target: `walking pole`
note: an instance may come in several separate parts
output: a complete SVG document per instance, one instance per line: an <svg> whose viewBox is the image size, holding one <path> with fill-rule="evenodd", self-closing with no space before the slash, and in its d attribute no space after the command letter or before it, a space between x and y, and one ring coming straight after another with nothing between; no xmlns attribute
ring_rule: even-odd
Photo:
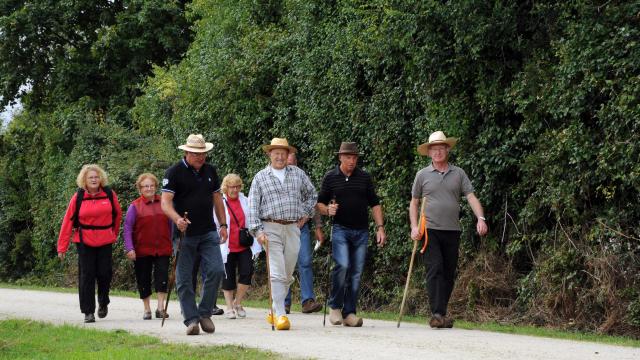
<svg viewBox="0 0 640 360"><path fill-rule="evenodd" d="M161 327L163 327L166 318L168 306L172 289L175 284L176 270L178 259L179 258L182 241L186 233L181 231L176 248L176 253L173 260L173 271L169 280L167 291L167 295L166 299L162 318ZM188 220L188 212L185 211L183 218L185 221Z"/></svg>
<svg viewBox="0 0 640 360"><path fill-rule="evenodd" d="M264 243L266 258L266 264L268 281L269 297L269 307L271 315L271 327L272 331L275 331L275 324L276 320L274 311L273 306L273 301L271 281L270 274L269 248L268 241L265 234L265 239Z"/></svg>
<svg viewBox="0 0 640 360"><path fill-rule="evenodd" d="M328 247L327 250L326 269L327 277L327 281L325 285L325 299L323 319L323 327L327 326L326 325L326 320L328 301L329 294L330 274L331 247ZM330 228L329 241L331 241L332 234L333 228L334 216L330 216ZM330 202L330 205L337 203L334 196Z"/></svg>
<svg viewBox="0 0 640 360"><path fill-rule="evenodd" d="M405 286L402 300L397 325L399 329L404 309L404 307L407 295L414 262L415 254L417 250L419 239L412 241L414 242L408 272ZM426 236L426 217L424 217L424 212L426 204L426 196L422 200L420 215L420 222L419 226L420 232L424 231L424 236Z"/></svg>

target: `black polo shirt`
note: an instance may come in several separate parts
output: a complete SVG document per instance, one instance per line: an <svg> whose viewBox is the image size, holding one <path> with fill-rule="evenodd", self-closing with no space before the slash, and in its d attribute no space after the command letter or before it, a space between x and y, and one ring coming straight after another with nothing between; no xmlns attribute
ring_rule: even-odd
<svg viewBox="0 0 640 360"><path fill-rule="evenodd" d="M186 210L188 213L188 218L191 223L187 229L187 236L201 235L216 229L213 216L213 193L220 191L220 182L215 168L206 162L198 172L183 159L168 169L165 174L162 184L162 192L169 192L174 194L173 202L174 208L178 214L183 215Z"/></svg>
<svg viewBox="0 0 640 360"><path fill-rule="evenodd" d="M379 205L379 199L376 194L370 175L366 172L357 167L353 171L352 175L348 177L337 166L325 174L318 197L318 202L328 205L334 197L339 206L333 222L352 229L368 229L368 208Z"/></svg>

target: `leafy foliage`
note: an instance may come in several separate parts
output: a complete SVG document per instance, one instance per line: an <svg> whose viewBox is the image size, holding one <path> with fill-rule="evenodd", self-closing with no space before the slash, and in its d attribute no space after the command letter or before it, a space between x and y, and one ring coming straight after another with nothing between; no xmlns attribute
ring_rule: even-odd
<svg viewBox="0 0 640 360"><path fill-rule="evenodd" d="M61 214L72 191L72 178L81 164L92 160L105 164L124 203L133 198L132 185L135 175L145 169L158 173L179 156L174 147L190 133L201 133L216 144L210 157L223 174L234 171L247 182L268 162L258 147L274 136L287 137L301 152L301 165L318 185L324 173L337 163L334 153L341 141L357 141L364 152L361 165L372 174L384 207L390 244L382 250L371 245L362 292L362 304L369 308L397 306L408 266L410 243L406 209L415 172L429 163L414 150L435 129L460 138L451 160L468 172L489 218L492 233L483 240L474 235L475 220L465 204L461 221L464 229L459 282L452 301L453 313L470 318L526 322L612 333L640 334L638 304L640 237L639 130L640 94L640 5L635 2L580 2L392 1L236 1L197 0L192 3L188 17L195 35L182 61L168 65L151 56L145 64L156 64L137 98L137 85L148 69L141 65L126 73L118 49L131 48L136 32L125 29L145 8L124 11L115 21L117 30L101 29L91 49L100 49L105 66L114 74L108 98L73 88L88 85L76 77L68 91L62 91L71 78L56 77L32 90L30 97L57 88L59 94L46 93L56 110L40 115L36 101L4 133L0 145L2 220L0 255L2 277L22 276L29 272L46 272L58 223L51 222L50 214ZM409 308L424 313L423 269L418 269ZM48 201L42 201L37 192L20 193L24 178L46 190ZM10 89L13 83L3 70L4 97L12 100ZM29 267L17 260L32 254L42 266ZM94 105L126 98L105 112ZM0 44L0 67L12 62L4 54ZM28 149L46 149L35 157ZM117 266L125 277L126 262ZM127 286L127 278L117 278L120 285Z"/></svg>

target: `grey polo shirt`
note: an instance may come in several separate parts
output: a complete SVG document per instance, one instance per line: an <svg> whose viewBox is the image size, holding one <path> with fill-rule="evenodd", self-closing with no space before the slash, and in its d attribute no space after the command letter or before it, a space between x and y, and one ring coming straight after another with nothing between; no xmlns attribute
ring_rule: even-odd
<svg viewBox="0 0 640 360"><path fill-rule="evenodd" d="M466 195L474 192L473 186L465 172L460 168L449 164L449 168L445 173L441 173L431 165L419 171L416 175L412 189L412 198L420 198L427 196L426 210L427 228L441 230L461 230L459 219L460 205L459 205L461 194Z"/></svg>

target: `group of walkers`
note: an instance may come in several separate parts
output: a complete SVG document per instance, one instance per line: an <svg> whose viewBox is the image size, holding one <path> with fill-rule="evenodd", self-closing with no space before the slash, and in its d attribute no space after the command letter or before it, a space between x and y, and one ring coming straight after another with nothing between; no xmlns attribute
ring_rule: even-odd
<svg viewBox="0 0 640 360"><path fill-rule="evenodd" d="M124 246L127 258L133 261L139 294L144 306L143 320L153 319L150 302L152 280L158 297L155 318L167 318L164 305L167 296L170 256L179 250L175 267L176 288L187 335L215 332L215 326L211 318L216 312L216 296L221 285L226 303L225 316L230 319L247 317L242 303L251 284L255 260L263 249L267 250L271 303L267 321L278 330L290 330L291 285L297 264L300 280L302 311L307 314L323 309L314 294L309 220L313 219L316 239L320 245L325 241L321 216L331 217L331 254L334 263L331 273L331 286L328 300L330 324L352 327L363 326L363 318L357 316L358 295L369 242L369 208L375 224L375 241L380 248L387 243L383 212L370 175L358 166L360 154L356 143L343 142L336 154L340 163L325 174L318 193L305 172L297 166L296 149L284 138L276 138L261 147L269 159L269 164L254 175L247 198L242 191L245 184L237 174L227 174L220 183L215 167L206 161L207 153L214 147L200 135L191 134L180 148L185 156L166 171L161 185L153 173L140 174L135 184L141 196L128 207L124 225ZM426 283L432 315L428 324L434 328L453 327L453 320L447 313L447 306L454 285L460 239L459 202L462 193L466 197L477 219L477 231L481 236L487 232L483 209L464 170L448 163L449 152L458 141L437 130L418 149L418 154L431 157L432 164L416 173L410 202L411 238L415 241L424 241L423 260L427 268ZM95 284L98 284L98 317L103 318L108 315L109 293L112 271L112 250L119 231L122 212L116 193L107 186L107 175L98 165L90 164L82 167L76 181L79 189L72 197L64 217L58 241L58 256L63 260L71 239L77 246L80 308L86 322L95 322ZM200 299L196 304L195 277L202 276ZM174 229L181 233L180 242L175 243ZM418 210L421 200L423 213Z"/></svg>

